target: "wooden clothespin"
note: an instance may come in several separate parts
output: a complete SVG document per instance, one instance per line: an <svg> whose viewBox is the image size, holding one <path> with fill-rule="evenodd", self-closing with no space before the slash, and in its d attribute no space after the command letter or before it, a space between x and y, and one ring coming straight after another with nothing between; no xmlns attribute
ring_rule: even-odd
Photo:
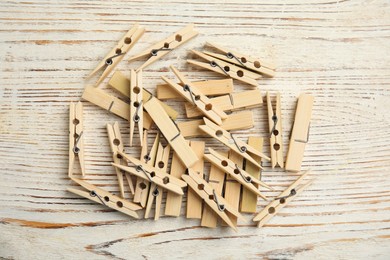
<svg viewBox="0 0 390 260"><path fill-rule="evenodd" d="M70 178L74 181L87 190L87 191L71 188L67 188L68 191L80 196L86 198L90 200L106 206L117 211L121 212L134 218L139 219L139 216L137 212L135 212L143 208L138 205L133 203L114 195L109 192L87 182L80 179L74 178Z"/></svg>
<svg viewBox="0 0 390 260"><path fill-rule="evenodd" d="M145 163L149 165L154 166L157 154L158 145L160 141L160 134L158 133L155 138L154 142L149 152L148 149L148 133L146 130L143 135L144 141L143 139L143 144L141 150L140 161L144 161ZM150 182L149 181L139 177L137 179L134 197L133 200L136 203L140 203L142 207L145 207L147 202L149 191L150 186Z"/></svg>
<svg viewBox="0 0 390 260"><path fill-rule="evenodd" d="M145 68L151 64L158 60L167 54L174 49L178 47L188 41L194 37L199 33L194 30L194 24L190 24L185 27L167 38L155 44L148 49L135 56L131 57L128 61L135 60L145 57L148 57L147 61L137 69L137 72Z"/></svg>
<svg viewBox="0 0 390 260"><path fill-rule="evenodd" d="M251 191L244 188L242 190L240 206L240 212L253 213L255 213L257 209L257 203L258 199L256 194L252 193ZM254 165L250 162L245 162L244 166L244 170L250 174L253 178L261 180L261 169ZM248 138L248 145L258 150L258 151L262 151L263 145L263 138L258 136L251 136L249 137ZM261 161L260 157L253 156L257 161ZM258 185L254 186L258 187Z"/></svg>
<svg viewBox="0 0 390 260"><path fill-rule="evenodd" d="M94 87L90 85L85 88L83 93L82 98L120 117L127 120L130 120L130 109L128 104L120 99L113 96L107 93L102 89ZM146 129L150 129L153 123L152 119L150 117L147 113L143 113L143 127Z"/></svg>
<svg viewBox="0 0 390 260"><path fill-rule="evenodd" d="M235 163L220 154L211 148L209 148L209 154L204 155L205 159L232 177L242 185L246 188L259 196L265 200L267 199L258 189L255 185L256 184L266 188L272 191L272 188L263 182L255 178L254 178Z"/></svg>
<svg viewBox="0 0 390 260"><path fill-rule="evenodd" d="M122 152L118 153L126 160L135 166L125 166L113 163L112 165L143 179L148 180L152 183L154 183L160 187L180 195L184 195L182 188L187 187L186 183L177 178L174 177L157 168L147 164Z"/></svg>
<svg viewBox="0 0 390 260"><path fill-rule="evenodd" d="M224 54L220 54L209 52L203 52L208 55L230 63L232 63L238 66L246 69L260 74L269 77L274 77L275 73L275 66L269 63L264 62L259 60L237 52L235 51L231 51L226 48L216 44L207 42L206 41L206 45L210 46L218 50Z"/></svg>
<svg viewBox="0 0 390 260"><path fill-rule="evenodd" d="M221 80L213 80L193 81L192 84L200 90L204 95L209 96L216 96L225 95L233 92L234 90L233 79L223 79ZM158 84L156 88L156 93L157 98L161 100L170 99L182 98L183 97L174 90L170 88L168 84ZM177 84L182 85L181 82Z"/></svg>
<svg viewBox="0 0 390 260"><path fill-rule="evenodd" d="M163 194L163 189L154 183L151 183L145 213L145 218L149 218L153 203L155 202L155 213L154 220L158 220L160 216L161 207ZM170 151L170 146L163 147L161 143L159 143L158 146L156 158L155 162L154 167L164 172L167 170Z"/></svg>
<svg viewBox="0 0 390 260"><path fill-rule="evenodd" d="M258 162L252 158L250 154L256 155L269 161L271 159L264 154L249 146L244 142L236 138L230 133L223 129L206 118L203 118L206 125L200 125L199 128L210 136L222 143L229 148L249 161L256 165L260 168L262 168Z"/></svg>
<svg viewBox="0 0 390 260"><path fill-rule="evenodd" d="M227 119L225 119L220 127L226 130L238 130L249 129L254 126L253 111L245 110L240 112L234 113L228 115ZM192 137L207 136L206 133L199 129L199 126L204 124L203 119L196 119L194 120L184 121L177 124L180 131L184 137Z"/></svg>
<svg viewBox="0 0 390 260"><path fill-rule="evenodd" d="M130 98L130 80L126 77L119 71L116 71L111 78L108 83L109 85L110 86L124 96ZM177 118L178 114L179 113L165 103L159 100L159 102L170 117L174 120ZM143 89L142 94L142 99L144 103L149 100L152 95L147 89Z"/></svg>
<svg viewBox="0 0 390 260"><path fill-rule="evenodd" d="M113 48L99 64L91 73L88 77L89 78L95 74L98 70L104 69L103 73L96 83L95 86L99 85L109 74L118 63L122 60L124 56L135 44L141 37L145 31L145 29L137 24L135 24L133 28L128 31L124 36L118 43L115 48Z"/></svg>
<svg viewBox="0 0 390 260"><path fill-rule="evenodd" d="M227 213L230 213L231 215L241 219L245 221L244 217L235 209L228 204L222 196L216 193L214 188L196 173L192 169L187 169L188 175L183 175L182 178L187 182L188 186L192 188L195 193L202 198L207 205L226 223L237 232L237 227L233 223Z"/></svg>
<svg viewBox="0 0 390 260"><path fill-rule="evenodd" d="M314 98L313 96L306 94L301 94L298 100L292 131L291 131L289 148L286 160L286 164L285 166L287 171L298 172L300 171L304 153L306 143L308 142L309 138L310 123Z"/></svg>
<svg viewBox="0 0 390 260"><path fill-rule="evenodd" d="M192 50L193 53L209 62L202 62L194 60L189 59L187 62L194 65L201 67L238 80L246 83L253 86L257 87L257 79L261 78L261 75L257 74L246 69L244 69L235 65L213 57L198 51Z"/></svg>
<svg viewBox="0 0 390 260"><path fill-rule="evenodd" d="M176 91L184 98L189 102L190 102L206 116L211 120L220 125L222 124L222 120L226 119L227 115L217 106L212 103L209 98L204 95L188 80L174 67L170 66L171 69L174 73L179 79L183 86L180 85L170 80L164 76L161 77L166 83Z"/></svg>
<svg viewBox="0 0 390 260"><path fill-rule="evenodd" d="M69 159L68 176L71 177L73 176L74 167L76 158L76 156L80 164L81 172L82 176L85 177L84 151L84 147L83 124L83 106L80 101L76 103L70 102L69 125Z"/></svg>
<svg viewBox="0 0 390 260"><path fill-rule="evenodd" d="M269 126L270 146L271 154L272 168L275 168L275 166L279 165L279 167L284 168L283 151L282 127L281 104L281 98L280 93L277 93L275 105L274 107L269 94L268 91L266 96L267 100L268 120Z"/></svg>
<svg viewBox="0 0 390 260"><path fill-rule="evenodd" d="M309 171L308 171L303 174L293 183L274 200L254 217L252 221L259 222L257 227L261 227L265 224L274 216L285 206L303 191L307 187L313 182L313 179L303 184L303 179L308 175Z"/></svg>
<svg viewBox="0 0 390 260"><path fill-rule="evenodd" d="M228 95L219 96L219 97L210 98L210 101L221 109L226 112L234 111L242 109L245 109L259 107L263 104L263 98L260 89L255 90L246 91L240 92L232 93ZM187 102L185 105L186 112L186 116L189 118L201 116L202 114L197 108Z"/></svg>
<svg viewBox="0 0 390 260"><path fill-rule="evenodd" d="M185 139L181 134L180 131L174 121L172 121L159 103L157 98L151 97L151 99L144 104L144 109L146 110L162 133L170 145L177 154L185 166L188 168L194 165L199 159L189 146Z"/></svg>
<svg viewBox="0 0 390 260"><path fill-rule="evenodd" d="M124 152L124 148L122 140L118 122L116 122L112 125L107 123L107 130L111 149L113 158L113 162L118 164L122 164L124 163L122 158L119 152ZM121 198L125 198L124 189L123 175L125 175L131 193L134 194L134 187L133 182L129 174L125 174L120 170L119 169L114 167L117 175L120 193Z"/></svg>
<svg viewBox="0 0 390 260"><path fill-rule="evenodd" d="M130 87L129 91L130 99L130 146L134 145L133 144L133 137L135 129L134 129L137 124L140 138L140 143L142 147L143 119L143 93L142 74L142 70L137 73L133 70L131 70Z"/></svg>

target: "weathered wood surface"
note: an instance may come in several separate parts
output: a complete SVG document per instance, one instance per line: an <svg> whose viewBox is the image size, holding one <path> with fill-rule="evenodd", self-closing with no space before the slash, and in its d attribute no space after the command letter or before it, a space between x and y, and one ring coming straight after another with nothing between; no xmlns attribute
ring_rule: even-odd
<svg viewBox="0 0 390 260"><path fill-rule="evenodd" d="M111 257L119 259L225 258L311 259L315 257L322 259L388 259L390 254L390 101L390 10L388 1L335 1L327 0L273 1L269 2L229 0L225 1L164 1L158 4L153 1L37 1L2 1L0 8L0 159L0 258L19 259L100 259ZM302 169L312 169L317 181L260 230L252 223L239 223L238 234L228 228L207 229L199 227L199 220L162 217L159 221L131 219L65 191L72 184L67 177L68 151L68 102L80 100L86 76L136 21L145 26L147 31L128 57L146 48L192 21L201 35L144 70L146 88L153 91L156 85L163 83L159 76L169 75L168 66L173 64L192 80L219 79L219 75L192 67L185 63L190 48L198 49L208 40L277 63L276 78L259 81L261 90L282 93L284 144L286 149L297 97L303 91L315 96L309 143L306 148ZM129 139L128 122L84 101L86 164L87 180L119 194L106 131L106 123L119 122L124 141ZM263 180L275 188L275 192L264 192L268 196L278 195L297 176L278 170L271 170L270 163L264 163ZM264 136L264 152L269 153L267 112L264 106L255 110L255 129L237 131L237 137L245 140L250 135ZM125 58L117 68L126 73L132 68L137 68L142 62L127 63ZM172 100L167 103L181 111L180 119L184 117L184 103ZM218 143L202 137L209 147L222 148ZM139 157L139 149L126 147L126 152ZM251 88L234 81L236 90L241 91ZM267 203L259 199L258 210ZM209 168L207 163L205 171L207 176Z"/></svg>

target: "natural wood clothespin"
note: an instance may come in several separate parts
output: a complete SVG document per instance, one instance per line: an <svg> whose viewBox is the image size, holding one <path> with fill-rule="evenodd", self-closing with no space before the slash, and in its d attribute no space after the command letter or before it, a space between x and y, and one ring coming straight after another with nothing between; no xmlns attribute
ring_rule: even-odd
<svg viewBox="0 0 390 260"><path fill-rule="evenodd" d="M154 166L155 164L157 153L158 146L160 139L160 134L158 133L155 138L155 140L149 152L148 151L148 133L146 130L143 135L143 144L141 150L140 161L144 161L145 163L149 165ZM142 207L145 207L147 202L149 192L150 184L149 180L143 179L145 178L138 177L137 179L133 201L136 203L140 203Z"/></svg>
<svg viewBox="0 0 390 260"><path fill-rule="evenodd" d="M238 154L254 164L260 168L262 168L258 162L252 158L250 154L256 155L269 161L270 161L270 158L253 148L249 146L244 142L238 139L233 137L232 134L223 129L210 121L206 118L204 118L205 125L199 126L199 128L210 136L219 141L232 150Z"/></svg>
<svg viewBox="0 0 390 260"><path fill-rule="evenodd" d="M120 198L98 187L80 179L74 178L71 177L71 181L72 180L87 190L87 191L71 188L67 188L68 191L80 196L86 198L90 200L106 206L117 211L121 212L134 218L139 219L139 216L137 212L135 212L143 208L138 205L133 203L126 200Z"/></svg>
<svg viewBox="0 0 390 260"><path fill-rule="evenodd" d="M179 79L183 86L175 83L162 75L162 79L172 88L176 91L184 98L188 101L206 116L211 120L220 125L222 124L222 120L227 118L227 115L217 106L211 103L210 99L204 95L188 80L174 67L172 65L170 68Z"/></svg>
<svg viewBox="0 0 390 260"><path fill-rule="evenodd" d="M213 98L210 98L210 102L226 112L234 111L242 109L245 109L258 107L262 106L263 100L260 90L256 89L257 90L253 90L233 93L228 95L221 96ZM201 111L189 103L186 103L185 106L186 111L186 115L188 118L197 117L202 115Z"/></svg>
<svg viewBox="0 0 390 260"><path fill-rule="evenodd" d="M271 154L272 168L275 168L275 166L279 165L279 167L284 168L283 151L282 127L281 104L281 100L280 93L277 93L275 105L275 109L272 103L269 93L267 91L266 99L267 97L267 102L268 118L269 126L270 146Z"/></svg>
<svg viewBox="0 0 390 260"><path fill-rule="evenodd" d="M240 112L229 114L227 118L223 122L220 126L222 129L229 130L241 130L253 128L254 124L253 112L245 110ZM194 120L185 121L177 123L178 127L180 131L184 137L192 137L207 136L207 134L198 127L205 124L203 119L196 119Z"/></svg>
<svg viewBox="0 0 390 260"><path fill-rule="evenodd" d="M109 85L110 86L124 96L130 98L130 80L126 77L120 72L116 71L111 78L108 83ZM176 111L170 106L163 102L159 101L160 105L162 106L169 116L171 118L174 120L178 117L178 112ZM144 89L142 91L142 97L143 103L144 103L150 99L152 95L148 90Z"/></svg>
<svg viewBox="0 0 390 260"><path fill-rule="evenodd" d="M188 169L188 175L183 175L182 177L198 196L200 196L204 201L214 212L216 214L226 223L237 232L237 227L233 223L227 213L230 213L231 215L241 219L245 221L244 217L235 209L228 203L226 201L223 197L216 193L214 188L202 178L197 174L192 171L194 170Z"/></svg>
<svg viewBox="0 0 390 260"><path fill-rule="evenodd" d="M133 28L128 31L124 36L118 43L115 48L112 49L107 55L91 73L88 77L89 78L95 74L98 71L104 68L104 70L101 76L96 83L95 86L99 85L109 74L118 63L122 60L125 55L135 44L141 37L145 31L145 29L141 27L136 23Z"/></svg>
<svg viewBox="0 0 390 260"><path fill-rule="evenodd" d="M129 90L130 100L130 121L129 119L130 125L130 146L134 145L133 144L133 137L135 129L134 129L137 124L140 138L140 143L142 147L143 119L143 93L142 74L142 70L137 73L133 70L131 70L130 86Z"/></svg>
<svg viewBox="0 0 390 260"><path fill-rule="evenodd" d="M254 178L235 163L227 158L221 155L211 148L209 148L209 154L204 155L205 159L229 175L250 191L256 194L265 200L268 199L259 191L255 185L256 184L266 188L270 190L274 190L270 186L259 180Z"/></svg>
<svg viewBox="0 0 390 260"><path fill-rule="evenodd" d="M107 93L103 90L92 86L86 86L83 93L82 98L120 117L127 120L130 120L130 109L129 104ZM153 123L152 119L150 117L147 113L143 113L143 129L150 129Z"/></svg>
<svg viewBox="0 0 390 260"><path fill-rule="evenodd" d="M76 156L80 165L82 177L86 176L85 175L84 150L83 122L83 106L80 101L76 103L70 102L69 123L69 157L68 176L71 177L73 176L74 167L76 159Z"/></svg>
<svg viewBox="0 0 390 260"><path fill-rule="evenodd" d="M274 216L285 206L303 191L307 187L313 182L313 179L303 184L303 179L308 175L309 171L308 171L303 174L293 183L274 200L261 211L253 218L253 221L258 222L258 227L262 227L265 224Z"/></svg>
<svg viewBox="0 0 390 260"><path fill-rule="evenodd" d="M155 213L154 220L158 220L160 216L161 206L163 194L163 189L154 183L151 183L145 213L145 218L149 218L153 202L155 202ZM167 170L170 151L170 146L163 147L161 143L158 144L158 145L155 163L154 167L164 172Z"/></svg>
<svg viewBox="0 0 390 260"><path fill-rule="evenodd" d="M162 108L157 99L151 96L151 99L145 103L144 102L144 107L168 142L173 149L177 154L185 166L188 168L194 165L199 159L189 146L185 139L181 134L175 122L170 119L167 114Z"/></svg>
<svg viewBox="0 0 390 260"><path fill-rule="evenodd" d="M224 79L220 80L215 80L193 81L192 85L199 89L200 92L207 96L216 96L225 95L233 92L234 90L233 79ZM169 84L159 84L156 89L157 93L157 98L161 100L170 99L174 99L178 98L182 99L182 96L169 86ZM182 82L177 84L183 86Z"/></svg>
<svg viewBox="0 0 390 260"><path fill-rule="evenodd" d="M148 57L147 61L137 69L137 72L145 68L151 64L158 60L167 54L174 49L178 47L188 41L194 37L199 33L194 30L194 24L190 24L185 27L167 38L155 44L148 49L135 56L129 58L129 61L136 60L144 57Z"/></svg>
<svg viewBox="0 0 390 260"><path fill-rule="evenodd" d="M187 187L186 183L179 179L172 176L157 168L147 164L139 160L124 153L120 152L118 153L126 160L135 166L125 166L113 163L112 165L132 174L138 177L140 177L153 183L163 188L180 195L184 195L182 188Z"/></svg>
<svg viewBox="0 0 390 260"><path fill-rule="evenodd" d="M194 65L207 69L243 82L256 87L258 86L257 79L261 78L261 75L255 73L237 66L233 64L218 59L198 51L192 50L193 53L209 62L202 62L194 60L189 59L187 62Z"/></svg>
<svg viewBox="0 0 390 260"><path fill-rule="evenodd" d="M286 160L286 171L298 172L300 171L306 144L308 142L309 138L310 123L314 98L313 96L306 94L301 94L298 100L293 127L291 132L289 148Z"/></svg>
<svg viewBox="0 0 390 260"><path fill-rule="evenodd" d="M220 54L209 52L203 52L208 55L230 63L232 63L238 66L246 69L272 78L275 74L275 66L269 63L265 62L259 60L237 52L235 51L231 51L226 48L216 44L212 43L206 42L206 45L210 46L218 50L224 54Z"/></svg>
<svg viewBox="0 0 390 260"><path fill-rule="evenodd" d="M121 156L118 152L124 152L124 148L122 140L118 122L116 122L112 125L107 123L107 130L111 149L113 158L113 162L117 164L122 164L124 163ZM127 181L130 189L130 193L134 194L134 186L131 177L127 174L122 173L122 171L117 168L114 167L117 175L120 193L122 198L125 198L124 191L123 175L125 175Z"/></svg>

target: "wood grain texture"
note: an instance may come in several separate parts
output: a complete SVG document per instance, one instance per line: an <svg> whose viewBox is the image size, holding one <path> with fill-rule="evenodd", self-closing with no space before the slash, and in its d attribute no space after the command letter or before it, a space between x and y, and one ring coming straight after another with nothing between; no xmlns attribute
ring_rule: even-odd
<svg viewBox="0 0 390 260"><path fill-rule="evenodd" d="M101 259L105 258L128 259L214 258L323 259L387 259L390 254L390 129L390 87L390 9L388 1L342 1L322 0L274 1L270 2L229 0L223 1L161 1L159 5L151 1L107 1L55 0L11 1L3 1L0 7L0 159L0 258L19 259ZM146 33L116 68L122 71L138 68L142 61L129 63L128 58L193 21L200 34L143 71L145 88L155 93L155 85L163 83L160 77L169 74L168 65L174 65L191 80L223 79L220 75L188 65L184 59L193 57L187 51L192 48L199 50L207 40L275 63L277 68L275 78L258 80L263 93L281 91L284 133L283 140L287 152L289 131L291 127L297 98L302 91L315 97L309 142L306 146L302 170L312 169L315 182L260 230L252 223L239 223L238 233L223 227L213 229L201 228L198 220L164 217L159 220L135 220L67 192L66 187L73 185L67 177L68 151L68 113L69 101L80 101L86 77L132 26L136 21L146 28ZM129 139L128 122L83 100L85 140L86 180L119 195L115 171L111 165L111 156L105 125L118 120L125 144ZM264 193L268 197L276 196L288 186L297 176L279 169L271 170L270 163L264 163L263 181L276 189ZM259 135L264 138L264 152L269 155L267 113L265 105L254 110L255 128L235 132L238 138L247 141L248 136ZM180 112L179 119L184 118L184 104L170 99L167 103ZM222 150L222 146L209 138L201 138L207 146ZM244 91L252 88L235 80L235 91ZM141 149L125 147L126 153L138 157ZM110 75L100 87L113 95L117 94L106 86ZM258 211L267 203L258 200ZM206 163L205 174L210 170ZM250 220L254 215L245 215Z"/></svg>

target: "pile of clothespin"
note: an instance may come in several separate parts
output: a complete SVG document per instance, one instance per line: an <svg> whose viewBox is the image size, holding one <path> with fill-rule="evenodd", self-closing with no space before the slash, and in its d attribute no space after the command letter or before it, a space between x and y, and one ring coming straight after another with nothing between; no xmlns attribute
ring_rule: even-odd
<svg viewBox="0 0 390 260"><path fill-rule="evenodd" d="M118 123L107 124L108 138L112 152L112 164L115 169L119 186L119 194L115 195L84 180L85 175L83 121L83 108L81 102L71 103L70 110L69 153L69 177L85 190L69 188L70 192L91 200L136 218L140 218L142 209L146 218L150 217L153 207L155 221L163 214L161 209L163 194L167 193L164 216L180 216L183 199L186 190L186 217L201 219L201 226L216 227L218 218L222 220L221 224L237 229L237 218L244 219L241 213L256 213L256 209L258 197L272 202L252 218L259 227L263 225L309 185L312 181L303 181L308 172L302 174L283 192L276 198L267 198L259 189L274 190L270 186L260 180L263 160L271 161L273 168L277 166L293 172L300 172L305 146L308 141L313 97L306 94L301 94L298 101L285 165L283 157L281 97L279 92L273 102L268 92L266 96L269 126L269 132L265 134L270 140L270 157L261 152L263 145L263 138L258 136L249 136L247 144L228 131L253 128L253 113L250 109L262 106L263 98L257 86L257 79L264 77L273 77L275 69L272 65L214 44L206 44L220 53L191 51L207 62L188 60L188 63L222 74L226 79L190 82L182 72L170 66L178 81L163 76L162 80L166 83L156 86L156 97L143 87L142 71L147 67L197 35L193 25L189 25L130 59L134 60L146 57L146 62L136 70L130 70L130 79L117 70L111 75L108 85L129 99L129 104L98 87L143 35L145 29L137 25L128 31L117 45L92 72L90 76L103 69L102 74L95 85L86 86L82 98L120 117L129 121L130 142L123 142ZM186 115L190 120L175 122L178 112L162 101L168 99L181 99L186 101L185 105ZM206 142L185 139L185 138L207 136L216 140L229 148L228 152L217 151L209 147L205 154ZM128 143L133 146L134 132L138 132L142 149L139 158L132 157L124 152L124 143ZM253 91L234 92L233 78L255 87ZM163 146L158 133L148 150L148 131L154 124L167 144ZM81 170L81 177L74 174L74 165L78 159ZM209 174L204 173L204 161L211 163ZM125 186L130 187L131 199L125 197ZM171 148L173 156L170 161Z"/></svg>

